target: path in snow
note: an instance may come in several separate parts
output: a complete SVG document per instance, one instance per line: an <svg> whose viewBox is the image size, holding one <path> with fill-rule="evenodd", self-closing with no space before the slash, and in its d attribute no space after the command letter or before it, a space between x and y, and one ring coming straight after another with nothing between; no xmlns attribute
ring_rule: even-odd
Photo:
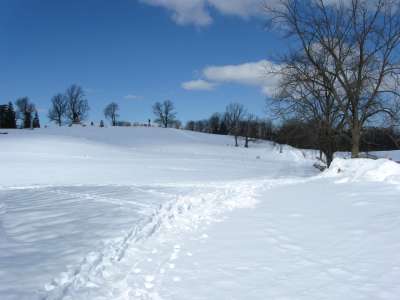
<svg viewBox="0 0 400 300"><path fill-rule="evenodd" d="M216 185L212 184L188 185L179 188L189 188L190 192L186 194L182 193L175 199L166 202L161 207L143 227L135 226L130 233L123 238L110 242L101 252L89 254L79 268L75 268L55 279L46 286L47 292L45 299L150 299L155 296L157 286L162 282L169 271L175 269L175 261L179 259L179 254L187 238L204 239L204 232L209 225L223 220L226 212L238 207L254 206L254 193L260 182L256 185L244 182L235 182Z"/></svg>

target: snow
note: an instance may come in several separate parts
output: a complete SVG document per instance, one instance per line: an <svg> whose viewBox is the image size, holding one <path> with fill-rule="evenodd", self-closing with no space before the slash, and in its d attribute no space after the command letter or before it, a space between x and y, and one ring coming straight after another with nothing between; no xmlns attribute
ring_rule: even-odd
<svg viewBox="0 0 400 300"><path fill-rule="evenodd" d="M388 160L348 160L336 158L328 171L320 174L312 167L315 152L302 151L286 146L280 147L268 142L252 143L249 149L232 147L233 138L177 130L156 128L74 128L50 128L32 131L15 130L0 138L0 154L7 159L1 163L0 186L0 299L297 299L397 299L400 292L400 243L398 239L400 232L400 165Z"/></svg>
<svg viewBox="0 0 400 300"><path fill-rule="evenodd" d="M254 208L236 210L228 215L228 219L221 223L212 226L205 231L208 238L204 240L195 238L183 240L178 265L159 281L160 288L156 288L158 295L164 299L397 299L400 292L399 280L400 276L399 235L399 191L379 183L332 184L329 179L319 178L314 180L266 189L259 191L259 204ZM174 277L183 279L178 283L173 282Z"/></svg>
<svg viewBox="0 0 400 300"><path fill-rule="evenodd" d="M11 131L0 139L1 155L7 158L2 164L2 168L9 172L1 178L0 186L9 187L16 185L66 185L89 184L93 185L124 184L156 184L163 183L237 179L264 176L267 168L277 176L285 165L276 164L270 160L285 161L292 159L299 161L305 161L302 152L297 150L286 151L282 154L274 150L273 143L263 143L248 151L243 148L233 148L231 137L210 135L179 130L156 128L73 128L53 128L30 131ZM39 175L36 168L39 168Z"/></svg>
<svg viewBox="0 0 400 300"><path fill-rule="evenodd" d="M324 174L328 176L335 176L340 175L341 181L372 181L394 183L400 184L400 165L397 163L390 160L382 159L373 160L369 159L349 159L335 158L329 170Z"/></svg>
<svg viewBox="0 0 400 300"><path fill-rule="evenodd" d="M375 155L381 158L384 158L395 161L400 162L400 150L397 150L393 151L386 151L372 152L371 154Z"/></svg>

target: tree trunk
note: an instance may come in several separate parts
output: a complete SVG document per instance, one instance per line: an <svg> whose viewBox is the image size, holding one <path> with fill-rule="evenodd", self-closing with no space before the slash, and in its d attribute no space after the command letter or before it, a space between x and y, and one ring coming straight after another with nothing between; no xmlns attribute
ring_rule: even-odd
<svg viewBox="0 0 400 300"><path fill-rule="evenodd" d="M235 147L238 147L238 137L239 136L235 135Z"/></svg>
<svg viewBox="0 0 400 300"><path fill-rule="evenodd" d="M351 157L354 158L358 158L359 156L360 146L361 132L359 123L357 121L353 123L352 134L352 142Z"/></svg>
<svg viewBox="0 0 400 300"><path fill-rule="evenodd" d="M247 135L245 139L245 148L248 148L248 143L249 139Z"/></svg>
<svg viewBox="0 0 400 300"><path fill-rule="evenodd" d="M326 151L325 155L326 157L326 163L328 168L329 168L333 160L334 153L331 151Z"/></svg>

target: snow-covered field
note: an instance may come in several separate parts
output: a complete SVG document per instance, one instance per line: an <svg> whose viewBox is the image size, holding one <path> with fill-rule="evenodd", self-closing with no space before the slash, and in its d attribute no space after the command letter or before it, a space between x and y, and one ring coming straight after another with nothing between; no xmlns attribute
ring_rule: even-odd
<svg viewBox="0 0 400 300"><path fill-rule="evenodd" d="M320 175L312 166L314 153L284 147L282 153L271 143L252 144L250 149L232 147L232 138L170 129L150 128L50 128L32 131L14 130L0 138L0 299L277 299L400 299L400 165L384 159L375 161L336 159L331 169Z"/></svg>

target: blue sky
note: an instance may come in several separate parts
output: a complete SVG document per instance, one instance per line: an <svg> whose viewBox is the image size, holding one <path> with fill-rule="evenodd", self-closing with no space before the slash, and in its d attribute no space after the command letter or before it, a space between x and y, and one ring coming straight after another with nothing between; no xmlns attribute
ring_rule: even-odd
<svg viewBox="0 0 400 300"><path fill-rule="evenodd" d="M257 73L261 66L281 53L285 48L285 42L264 29L264 23L257 0L57 0L1 0L0 8L0 102L12 101L22 96L28 96L38 107L44 122L51 97L56 93L64 91L71 83L83 85L91 108L89 120L103 120L102 110L108 102L115 101L121 106L121 119L131 121L145 121L152 116L151 107L154 102L170 99L176 104L179 118L183 121L208 117L212 112L222 111L229 102L241 102L252 112L264 117L264 101L268 93L265 88L269 83Z"/></svg>

